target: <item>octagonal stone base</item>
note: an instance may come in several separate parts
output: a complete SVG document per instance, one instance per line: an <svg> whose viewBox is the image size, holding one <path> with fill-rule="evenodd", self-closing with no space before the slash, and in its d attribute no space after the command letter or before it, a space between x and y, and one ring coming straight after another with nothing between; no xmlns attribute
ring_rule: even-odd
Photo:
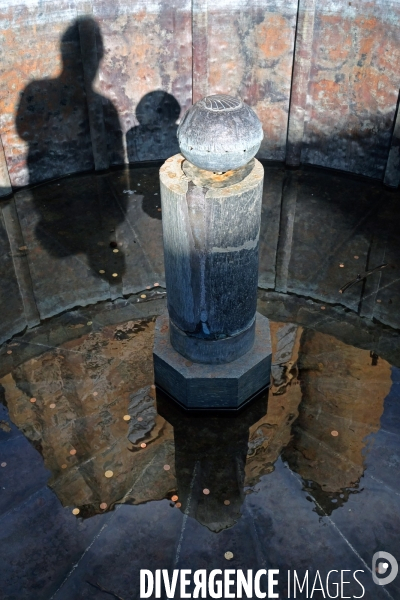
<svg viewBox="0 0 400 600"><path fill-rule="evenodd" d="M272 353L269 322L267 318L257 313L256 318L255 341L253 348L241 357L227 364L211 365L191 362L174 350L170 342L169 319L168 313L157 318L155 332L155 339L153 353L154 362L155 384L185 407L196 409L237 409L270 384L271 358Z"/></svg>

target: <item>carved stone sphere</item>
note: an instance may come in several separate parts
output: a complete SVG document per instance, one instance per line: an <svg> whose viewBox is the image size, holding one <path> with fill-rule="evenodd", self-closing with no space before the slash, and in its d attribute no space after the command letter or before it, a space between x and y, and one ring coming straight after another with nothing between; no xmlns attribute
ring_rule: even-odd
<svg viewBox="0 0 400 600"><path fill-rule="evenodd" d="M179 126L177 134L181 152L185 158L199 168L216 172L223 172L239 168L249 162L256 154L263 138L263 132L261 122L253 110L240 99L227 95L210 95L199 101L188 110Z"/></svg>

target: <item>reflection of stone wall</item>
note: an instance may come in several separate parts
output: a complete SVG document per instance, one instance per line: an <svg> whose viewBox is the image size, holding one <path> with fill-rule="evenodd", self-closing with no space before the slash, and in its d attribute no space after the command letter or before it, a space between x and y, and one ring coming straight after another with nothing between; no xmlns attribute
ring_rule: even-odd
<svg viewBox="0 0 400 600"><path fill-rule="evenodd" d="M99 332L94 332L73 340L26 362L1 379L0 383L5 389L5 397L12 420L43 455L46 467L51 471L49 484L64 505L84 507L89 514L98 511L101 501L111 505L118 501L141 502L151 499L163 498L169 490L175 489L173 435L172 427L154 411L154 390L150 388L153 380L152 354L154 323L151 319L146 321L132 321L116 326L106 326ZM114 476L107 479L104 474L108 470L113 470ZM163 464L171 464L171 471L164 471ZM131 415L131 422L124 421L123 416ZM140 445L144 440L148 446L143 450Z"/></svg>
<svg viewBox="0 0 400 600"><path fill-rule="evenodd" d="M343 343L331 336L307 330L302 335L299 354L299 377L301 382L302 400L299 409L299 416L293 428L294 437L284 454L291 468L300 474L304 480L316 482L323 492L339 495L333 502L340 502L340 493L346 488L354 488L363 474L367 436L378 430L383 409L383 402L391 387L390 366L385 360L379 358L375 366L368 351L358 349Z"/></svg>
<svg viewBox="0 0 400 600"><path fill-rule="evenodd" d="M291 435L291 426L298 414L298 407L301 400L301 392L297 377L297 360L301 333L303 329L291 324L274 323L270 321L272 346L272 384L268 400L268 410L266 415L249 429L249 446L245 472L246 476L245 485L250 486L255 484L261 476L273 471L275 462L285 446L289 443Z"/></svg>

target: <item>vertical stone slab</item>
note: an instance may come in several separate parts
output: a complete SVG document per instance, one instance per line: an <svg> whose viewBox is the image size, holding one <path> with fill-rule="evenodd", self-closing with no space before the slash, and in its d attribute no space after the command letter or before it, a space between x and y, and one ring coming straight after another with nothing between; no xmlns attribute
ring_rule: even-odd
<svg viewBox="0 0 400 600"><path fill-rule="evenodd" d="M287 144L286 163L291 166L296 166L300 165L301 159L301 153L304 131L304 125L306 110L307 98L307 94L312 58L312 48L316 0L300 0L297 23L294 60L291 93Z"/></svg>
<svg viewBox="0 0 400 600"><path fill-rule="evenodd" d="M302 154L302 162L339 169L383 179L385 171L392 132L400 84L400 77L398 68L399 52L400 3L384 1L366 2L361 0L330 0L316 5L311 67Z"/></svg>
<svg viewBox="0 0 400 600"><path fill-rule="evenodd" d="M27 326L27 321L25 316L23 303L17 278L14 267L14 262L11 248L4 220L3 211L7 209L8 202L0 203L0 277L1 281L0 290L0 305L1 309L0 328L0 344L7 340Z"/></svg>
<svg viewBox="0 0 400 600"><path fill-rule="evenodd" d="M84 76L85 89L87 101L90 130L95 170L100 170L107 169L110 163L107 148L107 140L104 119L102 97L93 90L92 84L97 71L98 66L103 54L103 45L94 20L86 15L81 15L79 22L79 31L80 43ZM86 11L90 7L85 4Z"/></svg>
<svg viewBox="0 0 400 600"><path fill-rule="evenodd" d="M282 191L285 175L285 169L281 166L277 167L266 164L264 168L265 175L264 180L263 199L261 215L260 240L259 253L259 274L258 287L265 289L275 289L276 271L277 253L279 237L281 212Z"/></svg>
<svg viewBox="0 0 400 600"><path fill-rule="evenodd" d="M396 117L392 137L385 171L384 180L385 185L396 188L399 186L400 182L400 123L399 104L397 105Z"/></svg>
<svg viewBox="0 0 400 600"><path fill-rule="evenodd" d="M265 135L257 156L264 159L285 160L288 117L297 7L297 0L265 0L258 2L251 0L220 0L207 3L207 74L203 65L201 73L208 78L206 89L208 94L227 94L239 97L254 109L262 123ZM203 26L194 30L202 33L201 39L204 40L205 31L204 16ZM197 98L203 94L194 89L194 97ZM202 22L199 15L197 22L200 26ZM202 53L199 49L199 60ZM203 0L200 7L204 7Z"/></svg>
<svg viewBox="0 0 400 600"><path fill-rule="evenodd" d="M292 253L292 245L296 208L299 175L300 174L288 171L285 175L282 192L282 199L279 238L276 259L276 278L275 287L276 291L286 293L288 288L289 265Z"/></svg>
<svg viewBox="0 0 400 600"><path fill-rule="evenodd" d="M16 205L26 248L35 297L41 319L48 318L63 311L76 306L83 306L110 298L110 281L114 280L107 260L112 251L109 246L109 230L115 228L115 223L103 218L95 183L92 176L69 178L24 190L15 194Z"/></svg>
<svg viewBox="0 0 400 600"><path fill-rule="evenodd" d="M194 104L202 98L208 95L208 67L209 63L208 50L208 0L193 0L192 7L192 50L193 54L192 61L193 74L192 91L192 102Z"/></svg>
<svg viewBox="0 0 400 600"><path fill-rule="evenodd" d="M14 198L3 205L3 217L9 239L13 264L19 287L20 293L23 303L26 321L29 328L40 324L40 318L34 295L32 281L27 256L27 248L22 233L16 208Z"/></svg>
<svg viewBox="0 0 400 600"><path fill-rule="evenodd" d="M12 189L10 180L8 172L7 164L3 146L0 135L0 197L6 196L11 193Z"/></svg>
<svg viewBox="0 0 400 600"><path fill-rule="evenodd" d="M12 186L21 186L75 172L94 168L81 60L78 28L76 22L76 6L74 1L62 0L56 2L22 1L18 4L0 0L0 46L2 50L2 75L0 79L0 129L10 178Z"/></svg>
<svg viewBox="0 0 400 600"><path fill-rule="evenodd" d="M178 151L176 136L178 119L192 103L192 51L191 0L174 0L170 2L133 2L129 0L97 0L93 5L93 15L100 27L104 46L104 56L94 87L95 91L109 101L108 107L113 106L118 114L118 123L107 107L103 106L110 164L118 164L167 158Z"/></svg>

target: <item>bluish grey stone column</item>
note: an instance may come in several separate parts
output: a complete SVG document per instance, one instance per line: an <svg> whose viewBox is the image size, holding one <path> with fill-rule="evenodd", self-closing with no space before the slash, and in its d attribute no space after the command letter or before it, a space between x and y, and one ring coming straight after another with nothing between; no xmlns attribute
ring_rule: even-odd
<svg viewBox="0 0 400 600"><path fill-rule="evenodd" d="M157 329L154 357L156 383L186 406L202 403L200 397L194 399L194 387L198 385L202 396L213 395L212 406L240 405L246 400L245 395L251 395L268 384L270 356L269 329L261 316L256 317L259 236L264 169L254 157L262 140L261 124L253 111L238 99L227 96L210 96L195 104L186 114L178 130L178 139L182 153L169 158L160 170L165 266L169 318L167 326L164 317L162 329ZM198 365L192 371L196 384L186 385L192 378L185 373L186 391L182 393L182 380L178 383L181 359ZM258 318L258 331L264 330L266 356L259 341L255 344ZM233 388L225 382L231 372ZM254 366L258 376L247 376ZM214 380L207 393L207 379ZM246 360L239 366L238 361L245 356ZM243 390L239 392L241 378Z"/></svg>

